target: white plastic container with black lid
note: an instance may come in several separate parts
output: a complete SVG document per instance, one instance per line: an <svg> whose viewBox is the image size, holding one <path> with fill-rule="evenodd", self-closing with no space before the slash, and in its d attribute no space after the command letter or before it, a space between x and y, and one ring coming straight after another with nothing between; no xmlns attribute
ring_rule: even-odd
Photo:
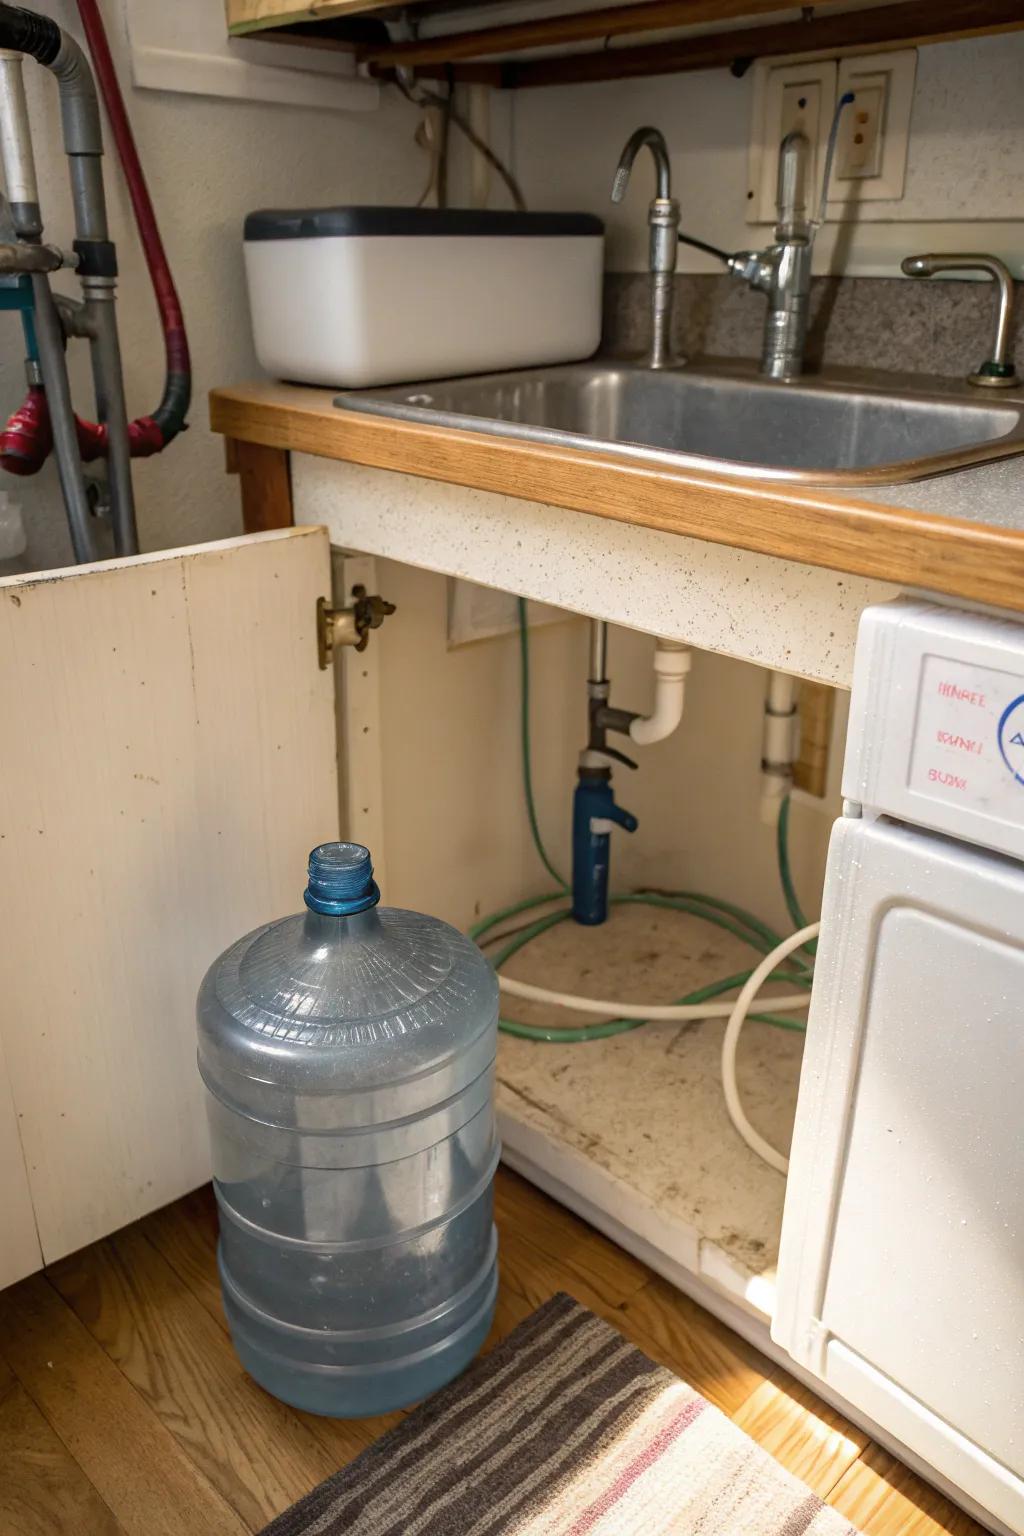
<svg viewBox="0 0 1024 1536"><path fill-rule="evenodd" d="M259 363L270 374L283 379L342 388L397 383L500 369L574 361L593 355L600 341L604 225L589 214L370 206L252 212L245 220L244 250L255 343Z"/></svg>

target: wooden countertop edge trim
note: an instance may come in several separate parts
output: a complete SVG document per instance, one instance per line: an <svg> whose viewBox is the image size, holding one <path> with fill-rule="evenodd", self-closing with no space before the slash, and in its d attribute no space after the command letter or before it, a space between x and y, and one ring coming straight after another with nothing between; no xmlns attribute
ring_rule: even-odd
<svg viewBox="0 0 1024 1536"><path fill-rule="evenodd" d="M728 481L561 448L340 412L331 405L332 392L268 384L215 389L210 396L211 429L232 438L518 497L702 540L1024 612L1024 532L862 501L832 491Z"/></svg>

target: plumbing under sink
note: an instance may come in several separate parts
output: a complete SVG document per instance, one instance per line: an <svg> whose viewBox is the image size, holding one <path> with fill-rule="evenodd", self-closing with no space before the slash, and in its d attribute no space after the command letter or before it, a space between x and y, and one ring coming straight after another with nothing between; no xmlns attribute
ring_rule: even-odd
<svg viewBox="0 0 1024 1536"><path fill-rule="evenodd" d="M749 364L696 364L659 371L610 359L583 363L345 393L335 403L344 410L615 455L638 461L744 479L766 479L811 485L871 485L900 482L1024 451L1024 390L994 400L959 382L845 371L783 384L762 378Z"/></svg>

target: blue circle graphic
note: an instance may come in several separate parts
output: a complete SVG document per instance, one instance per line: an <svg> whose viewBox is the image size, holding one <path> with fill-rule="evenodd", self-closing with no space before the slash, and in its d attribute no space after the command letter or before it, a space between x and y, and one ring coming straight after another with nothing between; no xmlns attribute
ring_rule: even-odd
<svg viewBox="0 0 1024 1536"><path fill-rule="evenodd" d="M1000 718L998 726L998 742L1000 754L1005 764L1017 782L1024 785L1024 693L1009 703Z"/></svg>

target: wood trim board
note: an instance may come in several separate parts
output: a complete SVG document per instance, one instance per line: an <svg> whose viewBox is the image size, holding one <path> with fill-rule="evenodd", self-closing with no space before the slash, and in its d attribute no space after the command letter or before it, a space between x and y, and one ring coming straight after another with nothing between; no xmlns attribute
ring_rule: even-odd
<svg viewBox="0 0 1024 1536"><path fill-rule="evenodd" d="M880 504L831 490L789 488L761 482L738 483L587 452L346 413L332 406L333 391L270 383L256 383L213 390L210 405L212 430L241 441L341 460L505 494L668 532L1024 613L1024 531Z"/></svg>

